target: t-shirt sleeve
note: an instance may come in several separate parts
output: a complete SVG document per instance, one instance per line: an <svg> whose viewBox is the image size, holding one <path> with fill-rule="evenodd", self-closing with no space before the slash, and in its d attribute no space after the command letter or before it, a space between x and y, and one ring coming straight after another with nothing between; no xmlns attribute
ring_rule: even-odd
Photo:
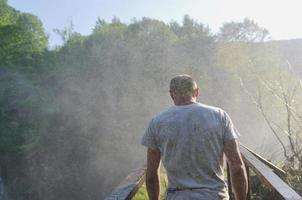
<svg viewBox="0 0 302 200"><path fill-rule="evenodd" d="M227 113L223 111L223 118L224 134L223 139L224 137L224 142L226 142L226 141L238 138L240 135L240 134L236 128L235 128L231 119Z"/></svg>
<svg viewBox="0 0 302 200"><path fill-rule="evenodd" d="M158 149L158 146L155 139L155 135L154 120L152 119L147 128L145 131L145 132L142 138L141 143L142 145L148 148L157 149Z"/></svg>

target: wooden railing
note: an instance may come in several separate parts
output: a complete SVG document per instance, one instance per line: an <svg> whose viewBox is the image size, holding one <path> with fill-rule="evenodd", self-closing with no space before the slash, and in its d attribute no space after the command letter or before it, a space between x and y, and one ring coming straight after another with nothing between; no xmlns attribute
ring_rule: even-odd
<svg viewBox="0 0 302 200"><path fill-rule="evenodd" d="M145 177L146 167L144 166L140 168L135 170L130 174L115 188L114 189L110 195L105 198L105 200L128 200L132 199L132 198L144 182L145 181Z"/></svg>
<svg viewBox="0 0 302 200"><path fill-rule="evenodd" d="M252 151L245 147L241 145L240 148L241 153L245 163L247 170L247 172L250 173L250 169L252 169L254 173L256 173L257 177L259 178L260 182L264 184L274 192L280 195L283 199L288 200L302 200L302 197L298 194L286 183L276 174L283 175L281 174L285 175L285 172L264 159ZM252 177L248 173L248 178ZM249 187L250 191L253 188ZM250 198L250 196L247 197ZM250 180L249 183L251 182Z"/></svg>
<svg viewBox="0 0 302 200"><path fill-rule="evenodd" d="M277 196L286 200L302 200L302 197L293 190L288 184L283 181L280 177L285 176L285 172L274 165L243 145L241 145L240 150L245 163L249 181L249 190L247 200L251 200L252 198L251 193L252 189L251 180L251 169L255 174L261 184L263 184L271 190ZM110 195L105 198L105 200L130 200L135 194L144 182L145 178L145 172L146 168L145 166L135 170L130 174L114 189ZM228 181L228 185L230 197L230 200L234 199L230 183L230 176L229 171L227 168Z"/></svg>

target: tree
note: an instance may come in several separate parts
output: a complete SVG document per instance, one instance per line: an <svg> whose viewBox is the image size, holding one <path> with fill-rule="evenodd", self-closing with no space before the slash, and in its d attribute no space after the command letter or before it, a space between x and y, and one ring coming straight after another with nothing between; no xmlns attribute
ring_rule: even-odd
<svg viewBox="0 0 302 200"><path fill-rule="evenodd" d="M285 159L284 163L282 163L282 167L287 173L287 179L301 195L302 191L302 176L301 178L302 170L302 109L300 105L302 98L302 81L293 73L286 72L280 70L275 76L271 77L265 76L262 74L257 76L259 85L255 87L257 91L251 92L252 90L247 88L243 81L241 79L241 85L244 90L258 109L265 122L277 140L281 148L281 151ZM273 104L274 106L273 112L268 111ZM290 63L287 62L290 69L291 69Z"/></svg>
<svg viewBox="0 0 302 200"><path fill-rule="evenodd" d="M7 5L7 0L0 0L0 27L15 23L16 21L17 11L15 10L11 7Z"/></svg>
<svg viewBox="0 0 302 200"><path fill-rule="evenodd" d="M47 49L48 43L48 39L44 31L43 26L40 20L36 16L26 13L22 13L18 15L15 24L9 24L4 26L0 26L0 65L5 66L13 64L26 64L26 62L33 60L34 57L41 54Z"/></svg>
<svg viewBox="0 0 302 200"><path fill-rule="evenodd" d="M144 17L141 21L136 21L128 26L128 30L127 32L129 37L135 38L135 37L139 40L143 40L152 41L153 43L162 42L162 40L171 41L175 41L176 39L175 35L170 29L168 25L158 20L156 20Z"/></svg>
<svg viewBox="0 0 302 200"><path fill-rule="evenodd" d="M97 33L101 28L102 30L102 26L103 27L107 24L106 21L98 17L98 19L97 19L95 27L93 29L93 33Z"/></svg>
<svg viewBox="0 0 302 200"><path fill-rule="evenodd" d="M180 25L176 22L171 22L170 25L171 30L181 39L191 39L198 38L209 37L211 36L209 27L208 27L201 23L199 23L191 18L190 19L189 15L185 15L183 18L182 26Z"/></svg>
<svg viewBox="0 0 302 200"><path fill-rule="evenodd" d="M241 22L230 22L226 23L221 27L217 37L219 41L234 42L234 41L247 42L262 42L268 40L270 37L269 31L266 29L261 27L256 23L252 20L246 18Z"/></svg>
<svg viewBox="0 0 302 200"><path fill-rule="evenodd" d="M53 30L56 33L60 36L63 43L63 46L76 34L74 30L74 25L72 21L70 21L67 26L62 29L57 29L57 28Z"/></svg>

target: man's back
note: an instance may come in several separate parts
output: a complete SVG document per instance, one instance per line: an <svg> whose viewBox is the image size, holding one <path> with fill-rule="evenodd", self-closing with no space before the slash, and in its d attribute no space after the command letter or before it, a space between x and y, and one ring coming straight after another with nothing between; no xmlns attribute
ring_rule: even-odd
<svg viewBox="0 0 302 200"><path fill-rule="evenodd" d="M237 138L237 133L234 129L232 123L226 113L220 109L197 103L173 106L166 111L153 118L148 127L141 143L150 148L159 149L162 162L167 171L170 192L168 194L168 199L227 199L228 196L224 179L222 166L223 164L223 145L225 141Z"/></svg>

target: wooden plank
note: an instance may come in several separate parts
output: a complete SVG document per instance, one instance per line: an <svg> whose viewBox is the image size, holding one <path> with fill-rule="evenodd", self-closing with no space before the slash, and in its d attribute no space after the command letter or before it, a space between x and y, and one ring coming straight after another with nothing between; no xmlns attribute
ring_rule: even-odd
<svg viewBox="0 0 302 200"><path fill-rule="evenodd" d="M242 146L240 146L240 150L244 160L246 164L247 165L255 172L263 183L269 187L274 189L277 192L286 200L302 200L302 197L299 195L281 179L274 173L272 169L267 166L263 163L254 155L248 150Z"/></svg>
<svg viewBox="0 0 302 200"><path fill-rule="evenodd" d="M132 198L143 183L145 179L146 166L145 168L145 166L135 170L130 174L115 188L114 189L111 194L104 199L105 200L128 200Z"/></svg>
<svg viewBox="0 0 302 200"><path fill-rule="evenodd" d="M275 173L282 177L284 177L286 174L286 172L275 165L264 158L252 150L245 146L241 144L239 145L241 146L248 150L249 151L261 161L269 167L273 169Z"/></svg>

